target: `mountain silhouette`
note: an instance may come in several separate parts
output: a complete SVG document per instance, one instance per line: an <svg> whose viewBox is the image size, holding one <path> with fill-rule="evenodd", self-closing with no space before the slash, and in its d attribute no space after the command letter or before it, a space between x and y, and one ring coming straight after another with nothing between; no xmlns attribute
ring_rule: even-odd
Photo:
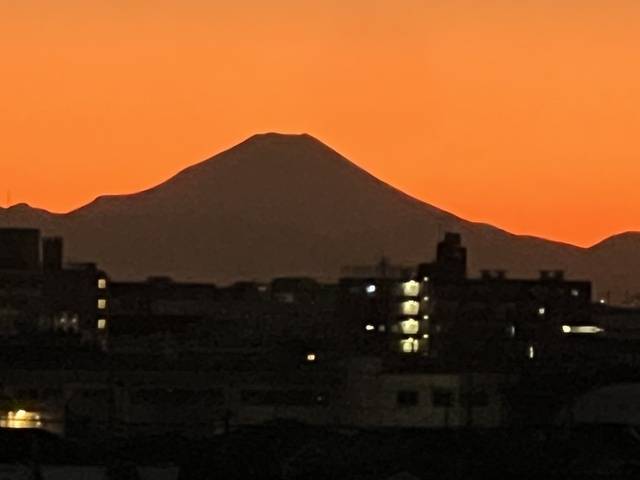
<svg viewBox="0 0 640 480"><path fill-rule="evenodd" d="M460 232L469 251L470 271L476 273L483 268L505 269L513 276L534 276L542 269L566 269L569 277L594 279L598 293L620 298L627 292L640 292L640 234L630 233L611 238L589 249L527 236L514 235L489 225L470 222L411 197L372 176L312 136L268 133L253 136L232 148L182 171L167 181L151 189L129 195L103 196L81 208L66 214L54 214L21 204L0 211L0 226L39 227L46 235L63 235L69 257L75 260L96 260L114 279L139 279L154 275L169 275L179 280L210 281L222 284L248 279L264 280L283 275L311 276L326 280L337 279L343 266L375 264L383 255L398 264L412 265L433 259L436 244L446 230Z"/></svg>

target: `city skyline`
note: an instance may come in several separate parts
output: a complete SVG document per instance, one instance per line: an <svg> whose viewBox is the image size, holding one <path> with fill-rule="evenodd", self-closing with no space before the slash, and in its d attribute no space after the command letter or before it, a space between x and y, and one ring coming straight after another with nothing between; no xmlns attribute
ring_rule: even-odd
<svg viewBox="0 0 640 480"><path fill-rule="evenodd" d="M0 0L0 133L0 470L3 478L327 480L427 480L433 478L638 478L640 379L640 148L635 132L640 110L640 3L632 0L171 0Z"/></svg>
<svg viewBox="0 0 640 480"><path fill-rule="evenodd" d="M78 208L102 194L130 193L157 185L179 171L233 145L256 132L310 132L377 177L415 197L470 220L486 222L511 231L587 246L622 231L638 230L637 157L640 152L632 137L640 99L634 48L639 34L632 28L640 10L633 2L546 2L515 6L501 0L479 7L468 2L365 2L302 4L287 1L208 4L204 2L145 2L111 5L64 0L53 6L28 1L0 6L0 35L6 72L0 120L6 139L0 147L0 206L24 202L59 213Z"/></svg>

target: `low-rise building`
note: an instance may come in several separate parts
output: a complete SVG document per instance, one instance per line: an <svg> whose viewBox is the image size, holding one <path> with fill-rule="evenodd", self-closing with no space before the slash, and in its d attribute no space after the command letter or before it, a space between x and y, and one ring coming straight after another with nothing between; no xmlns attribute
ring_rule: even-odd
<svg viewBox="0 0 640 480"><path fill-rule="evenodd" d="M87 340L102 340L107 329L109 305L108 300L108 277L92 263L80 264L64 264L63 259L63 241L59 238L41 238L38 230L28 229L0 229L0 334L6 337L55 331L79 334Z"/></svg>

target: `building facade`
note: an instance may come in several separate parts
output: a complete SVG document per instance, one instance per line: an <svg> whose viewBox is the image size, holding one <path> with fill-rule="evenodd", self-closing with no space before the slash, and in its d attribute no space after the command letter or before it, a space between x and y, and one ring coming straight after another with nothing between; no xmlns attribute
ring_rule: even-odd
<svg viewBox="0 0 640 480"><path fill-rule="evenodd" d="M41 238L39 231L31 229L0 229L0 336L13 337L22 334L34 334L48 332L74 333L83 336L88 340L102 338L106 332L108 323L108 277L93 264L63 264L63 241L59 238Z"/></svg>

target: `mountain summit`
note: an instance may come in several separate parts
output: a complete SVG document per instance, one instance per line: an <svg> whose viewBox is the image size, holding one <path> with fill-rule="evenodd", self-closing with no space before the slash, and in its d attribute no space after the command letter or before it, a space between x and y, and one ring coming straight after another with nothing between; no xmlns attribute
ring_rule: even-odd
<svg viewBox="0 0 640 480"><path fill-rule="evenodd" d="M325 279L336 278L343 266L375 263L384 255L396 263L409 265L432 259L437 241L446 230L460 232L469 251L471 272L484 268L502 268L515 275L535 275L539 269L567 269L570 276L588 278L595 274L599 289L640 291L637 273L626 275L623 284L617 283L623 263L603 253L531 237L516 236L487 225L469 222L411 197L372 176L312 136L268 133L253 136L236 146L186 169L154 188L130 195L104 196L79 209L64 215L56 215L28 208L0 210L0 224L39 227L46 233L65 236L71 257L95 260L116 279L142 278L152 275L168 275L185 280L203 280L224 283L242 279L264 279L285 275L308 275ZM595 257L603 259L604 264L592 265Z"/></svg>

